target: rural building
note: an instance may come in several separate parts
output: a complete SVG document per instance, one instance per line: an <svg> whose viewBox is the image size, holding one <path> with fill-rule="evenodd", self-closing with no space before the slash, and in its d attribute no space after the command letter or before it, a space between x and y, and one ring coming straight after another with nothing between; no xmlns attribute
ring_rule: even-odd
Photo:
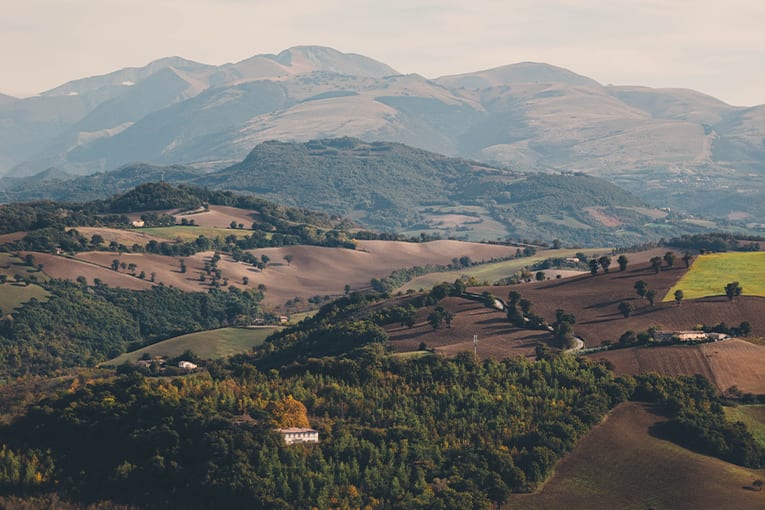
<svg viewBox="0 0 765 510"><path fill-rule="evenodd" d="M145 223L143 220L135 220L131 222L131 224L132 226L137 228L144 227Z"/></svg>
<svg viewBox="0 0 765 510"><path fill-rule="evenodd" d="M199 367L195 364L191 362L183 360L185 361L179 361L178 366L179 368L187 370L193 370Z"/></svg>
<svg viewBox="0 0 765 510"><path fill-rule="evenodd" d="M279 323L282 324L287 324L289 321L289 317L283 315L279 317Z"/></svg>
<svg viewBox="0 0 765 510"><path fill-rule="evenodd" d="M283 437L286 444L289 445L300 443L319 443L318 431L310 428L291 427L291 428L276 429Z"/></svg>
<svg viewBox="0 0 765 510"><path fill-rule="evenodd" d="M724 334L718 333L690 330L692 331L661 331L657 332L657 335L660 340L664 342L668 342L676 339L681 342L691 342L698 341L702 342L707 341L719 341L729 338L729 336Z"/></svg>

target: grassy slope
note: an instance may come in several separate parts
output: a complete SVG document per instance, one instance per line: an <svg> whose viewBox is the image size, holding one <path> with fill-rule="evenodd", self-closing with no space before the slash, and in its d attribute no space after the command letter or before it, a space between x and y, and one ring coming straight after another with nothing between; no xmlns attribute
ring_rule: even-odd
<svg viewBox="0 0 765 510"><path fill-rule="evenodd" d="M761 445L765 446L765 405L750 405L746 406L725 407L726 417L731 421L742 421L755 438Z"/></svg>
<svg viewBox="0 0 765 510"><path fill-rule="evenodd" d="M580 252L590 255L597 253L601 254L610 253L610 248L596 248L592 249L574 249L546 250L540 251L534 256L475 266L455 271L432 273L416 278L402 286L400 290L405 291L409 289L428 289L437 284L444 281L453 281L462 275L473 276L480 281L486 280L492 283L506 277L510 276L526 267L551 257L573 257L575 253Z"/></svg>
<svg viewBox="0 0 765 510"><path fill-rule="evenodd" d="M7 313L33 298L35 298L41 301L47 299L49 293L42 288L34 284L26 285L23 284L19 285L10 282L0 285L0 310Z"/></svg>
<svg viewBox="0 0 765 510"><path fill-rule="evenodd" d="M744 295L759 296L765 296L765 252L730 252L699 256L694 262L690 270L665 296L664 301L673 300L675 290L682 289L685 299L693 299L711 296L724 295L724 288L727 283L734 281L740 282Z"/></svg>
<svg viewBox="0 0 765 510"><path fill-rule="evenodd" d="M14 274L20 274L25 277L32 274L40 280L46 280L48 276L32 268L22 265L20 259L13 257L7 253L0 253L0 273L7 276L7 283L0 285L0 310L7 313L33 298L40 300L44 300L48 298L49 293L37 285L31 284L16 284L14 280Z"/></svg>
<svg viewBox="0 0 765 510"><path fill-rule="evenodd" d="M278 328L265 327L252 329L240 328L224 328L216 330L198 332L169 339L120 356L105 363L105 365L118 365L128 361L135 362L145 353L155 356L161 355L171 357L178 356L189 349L202 359L216 359L247 351L260 344Z"/></svg>
<svg viewBox="0 0 765 510"><path fill-rule="evenodd" d="M173 240L180 238L185 241L192 241L196 239L201 235L211 239L220 236L224 238L232 234L240 238L253 233L249 230L242 230L226 228L191 226L173 226L169 227L154 227L135 229L134 232L140 232L169 240Z"/></svg>
<svg viewBox="0 0 765 510"><path fill-rule="evenodd" d="M757 509L765 507L765 493L749 491L743 488L765 474L762 470L750 470L720 460L695 453L669 442L650 435L649 428L661 418L651 413L647 407L636 403L626 403L614 410L606 421L591 431L567 458L559 463L555 474L539 493L531 495L512 495L506 507L516 509L539 509L560 508L573 509L613 508L643 510L647 508L698 509L724 508L729 509Z"/></svg>

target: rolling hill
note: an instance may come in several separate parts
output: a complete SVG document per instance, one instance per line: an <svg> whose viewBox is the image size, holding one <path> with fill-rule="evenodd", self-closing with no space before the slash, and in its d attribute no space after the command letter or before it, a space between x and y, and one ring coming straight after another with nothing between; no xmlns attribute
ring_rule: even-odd
<svg viewBox="0 0 765 510"><path fill-rule="evenodd" d="M268 140L295 141L351 136L370 141L402 142L433 151L511 167L518 171L577 171L603 177L634 192L655 205L760 225L765 214L760 201L748 199L765 191L764 167L765 107L734 107L697 91L626 86L605 86L574 72L544 63L525 62L430 80L416 74L401 75L387 65L362 56L314 46L300 46L272 55L257 55L237 63L213 66L173 57L95 77L76 80L32 98L0 101L0 171L20 176L33 174L53 166L72 173L102 172L140 159L151 164L185 164L218 169L243 159L254 146Z"/></svg>
<svg viewBox="0 0 765 510"><path fill-rule="evenodd" d="M465 159L449 157L397 143L379 142L368 143L354 138L312 140L305 143L265 142L255 147L241 162L216 171L204 171L184 166L159 167L145 164L129 165L111 172L78 177L49 170L35 177L0 179L7 197L15 201L37 199L91 200L126 190L143 182L160 180L252 194L290 206L307 208L347 217L369 228L415 235L423 233L469 240L492 240L509 237L520 239L560 239L567 243L583 245L626 245L698 231L704 228L687 222L679 214L669 217L666 211L648 208L642 199L604 180L582 174L526 174Z"/></svg>

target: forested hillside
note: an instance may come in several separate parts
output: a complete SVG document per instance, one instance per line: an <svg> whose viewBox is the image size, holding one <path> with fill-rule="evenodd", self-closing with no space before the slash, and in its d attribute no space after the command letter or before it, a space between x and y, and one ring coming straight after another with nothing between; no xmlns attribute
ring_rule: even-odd
<svg viewBox="0 0 765 510"><path fill-rule="evenodd" d="M248 205L243 196L231 197L232 191L262 198L293 208L305 208L350 218L369 228L415 235L420 233L480 241L508 237L518 239L559 239L568 243L585 245L632 244L658 237L693 233L701 230L701 226L685 221L684 217L649 208L636 196L604 180L576 173L554 174L525 174L468 160L448 157L395 143L366 143L352 137L297 143L267 142L255 147L243 162L217 171L205 172L183 167L128 166L108 173L85 177L62 178L44 173L39 182L31 178L2 180L9 196L17 200L43 197L61 200L79 197L94 200L113 190L125 191L143 182L160 179L184 186L170 201L152 203L155 209L190 206L204 202L257 209L263 201ZM129 207L144 207L137 193L129 197L105 203L98 212L125 212L125 200L134 201ZM293 221L317 222L314 218Z"/></svg>

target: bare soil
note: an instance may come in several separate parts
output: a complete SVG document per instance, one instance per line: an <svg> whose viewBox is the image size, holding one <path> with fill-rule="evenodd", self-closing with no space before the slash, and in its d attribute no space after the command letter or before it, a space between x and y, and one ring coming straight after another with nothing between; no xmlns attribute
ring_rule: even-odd
<svg viewBox="0 0 765 510"><path fill-rule="evenodd" d="M605 509L709 509L751 510L765 508L765 493L748 489L754 480L763 478L765 471L743 468L717 459L692 452L652 434L652 428L664 419L653 413L650 406L636 403L625 403L614 409L603 423L597 426L579 442L574 451L557 464L554 475L538 493L527 495L512 495L505 508L520 509L540 509L563 508L574 510Z"/></svg>
<svg viewBox="0 0 765 510"><path fill-rule="evenodd" d="M649 372L655 372L667 375L701 375L714 382L722 392L735 385L744 393L765 394L765 347L737 339L731 339L726 341L697 345L658 347L640 347L616 350L588 355L594 359L605 359L612 363L617 374L634 375Z"/></svg>
<svg viewBox="0 0 765 510"><path fill-rule="evenodd" d="M567 279L520 285L489 288L495 295L505 298L510 291L516 291L533 303L533 311L543 316L549 321L554 320L556 309L562 309L575 315L577 322L574 328L578 336L582 337L588 347L599 346L603 340L617 341L626 330L642 331L652 327L663 329L686 330L700 324L714 325L722 321L729 325L737 325L743 321L749 321L756 336L765 335L765 298L755 297L738 297L731 303L723 296L684 301L678 306L674 301L662 303L661 299L674 284L687 271L683 263L670 268L665 268L657 274L646 264L630 265L624 273L612 267L608 274L600 272L594 277L588 274ZM656 291L654 307L635 293L634 285L639 279L648 282L648 288ZM617 308L622 300L630 303L636 308L629 318L624 318Z"/></svg>
<svg viewBox="0 0 765 510"><path fill-rule="evenodd" d="M465 351L473 352L473 335L478 335L478 345L477 352L479 358L494 357L498 359L515 356L534 357L536 347L539 343L548 344L552 343L552 335L545 331L534 331L517 328L508 323L504 312L484 307L481 303L460 298L451 297L443 300L438 304L454 314L454 319L450 327L443 325L435 331L426 320L435 307L428 307L418 310L415 326L411 329L395 324L387 325L386 330L395 349L402 352L417 350L422 342L437 352L450 356Z"/></svg>

